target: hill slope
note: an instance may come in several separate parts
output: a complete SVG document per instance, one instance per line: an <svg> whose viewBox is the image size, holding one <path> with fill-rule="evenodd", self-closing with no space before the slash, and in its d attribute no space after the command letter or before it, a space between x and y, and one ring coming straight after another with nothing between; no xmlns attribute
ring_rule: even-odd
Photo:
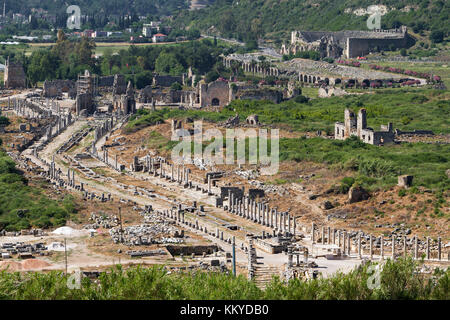
<svg viewBox="0 0 450 320"><path fill-rule="evenodd" d="M110 15L119 15L134 14L142 16L150 15L163 14L167 15L178 9L185 9L189 8L190 0L94 0L73 0L69 2L62 0L6 0L6 14L19 13L27 15L31 14L34 9L42 9L46 11L50 14L64 14L69 5L79 5L82 15L91 15L95 14Z"/></svg>
<svg viewBox="0 0 450 320"><path fill-rule="evenodd" d="M367 29L366 23L368 15L361 14L371 5L377 4L386 6L387 12L381 19L382 28L392 28L402 25L406 25L418 32L425 30L441 30L448 34L450 30L449 18L450 14L450 3L440 0L388 0L382 1L352 0L336 0L332 1L324 0L217 0L206 9L188 12L183 10L176 19L175 24L180 27L196 26L202 30L228 37L232 37L243 40L264 36L269 38L288 37L289 32L294 29L313 30L331 30L329 31L360 29Z"/></svg>

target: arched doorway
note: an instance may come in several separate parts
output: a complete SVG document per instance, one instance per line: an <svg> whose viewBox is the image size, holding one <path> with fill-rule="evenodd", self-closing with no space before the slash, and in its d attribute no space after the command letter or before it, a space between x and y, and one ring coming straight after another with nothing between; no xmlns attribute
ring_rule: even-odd
<svg viewBox="0 0 450 320"><path fill-rule="evenodd" d="M217 98L213 98L212 101L212 106L219 106L220 104L220 100Z"/></svg>

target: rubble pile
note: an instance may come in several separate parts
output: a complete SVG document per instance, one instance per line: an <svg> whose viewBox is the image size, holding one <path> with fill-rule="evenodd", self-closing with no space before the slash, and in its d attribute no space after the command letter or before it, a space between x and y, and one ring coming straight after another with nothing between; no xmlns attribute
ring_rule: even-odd
<svg viewBox="0 0 450 320"><path fill-rule="evenodd" d="M143 245L158 244L181 243L184 241L179 237L185 233L182 232L172 224L153 213L146 213L144 217L145 224L125 227L123 230L123 243L127 245ZM109 230L110 234L114 243L117 243L121 242L121 232L120 227L116 227Z"/></svg>
<svg viewBox="0 0 450 320"><path fill-rule="evenodd" d="M14 243L3 243L0 248L1 254L1 258L5 259L7 258L11 258L12 255L30 255L35 254L44 255L47 248L44 244L45 243L28 244L21 242Z"/></svg>
<svg viewBox="0 0 450 320"><path fill-rule="evenodd" d="M281 195L285 195L289 194L289 192L285 187L281 186L274 185L268 184L264 184L264 183L257 180L252 180L254 181L250 181L249 184L259 189L265 190L263 191L266 193L275 193Z"/></svg>
<svg viewBox="0 0 450 320"><path fill-rule="evenodd" d="M130 257L137 257L152 256L161 255L165 255L167 254L164 250L160 249L156 250L147 250L139 251L131 250L126 252L126 254L130 255Z"/></svg>
<svg viewBox="0 0 450 320"><path fill-rule="evenodd" d="M254 170L237 170L239 171L235 171L235 174L245 179L251 180L249 179L255 179L259 176L257 172Z"/></svg>
<svg viewBox="0 0 450 320"><path fill-rule="evenodd" d="M109 216L105 214L101 214L91 213L90 219L88 220L94 222L86 225L82 228L87 229L96 229L101 228L110 229L119 225L120 222L118 217L116 215L112 216Z"/></svg>

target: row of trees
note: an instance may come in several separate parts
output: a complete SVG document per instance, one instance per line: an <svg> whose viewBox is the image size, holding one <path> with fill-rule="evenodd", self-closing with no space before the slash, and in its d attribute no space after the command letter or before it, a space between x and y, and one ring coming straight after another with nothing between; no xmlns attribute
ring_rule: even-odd
<svg viewBox="0 0 450 320"><path fill-rule="evenodd" d="M221 47L214 41L207 39L166 46L130 46L127 50L123 49L116 54L111 50L107 49L101 57L94 58L95 43L85 37L78 41L71 41L67 39L62 31L59 31L56 45L48 49L41 49L33 52L30 57L16 56L15 59L23 63L30 82L33 86L40 81L55 79L76 79L78 74L87 69L96 74L106 76L120 73L126 75L127 79L132 81L139 89L151 83L152 73L156 72L160 74L179 75L185 72L191 67L194 74L200 75L205 74L214 69L222 73L220 54L232 50L227 47Z"/></svg>
<svg viewBox="0 0 450 320"><path fill-rule="evenodd" d="M35 85L39 81L43 81L47 79L76 79L77 75L87 69L93 72L98 71L97 63L93 57L93 53L95 48L95 43L86 38L82 38L79 42L74 42L67 40L63 32L59 32L56 45L48 49L41 49L33 52L31 56L25 61L25 69L31 85Z"/></svg>

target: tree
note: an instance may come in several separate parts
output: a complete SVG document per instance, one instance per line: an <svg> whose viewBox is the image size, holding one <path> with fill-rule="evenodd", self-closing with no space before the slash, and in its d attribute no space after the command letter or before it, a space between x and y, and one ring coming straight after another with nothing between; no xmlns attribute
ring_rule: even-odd
<svg viewBox="0 0 450 320"><path fill-rule="evenodd" d="M95 43L90 40L86 37L83 37L78 45L76 49L76 51L78 58L80 64L91 65L93 65L92 54L95 47Z"/></svg>
<svg viewBox="0 0 450 320"><path fill-rule="evenodd" d="M434 43L439 43L443 42L444 37L444 33L442 31L438 30L435 30L431 32L430 36L430 40Z"/></svg>
<svg viewBox="0 0 450 320"><path fill-rule="evenodd" d="M403 48L400 50L400 54L403 56L407 56L407 52L405 48Z"/></svg>
<svg viewBox="0 0 450 320"><path fill-rule="evenodd" d="M205 81L208 83L212 82L218 79L220 75L215 71L214 70L209 72L208 72L205 77Z"/></svg>
<svg viewBox="0 0 450 320"><path fill-rule="evenodd" d="M155 71L161 73L166 74L177 75L181 74L184 70L183 66L180 64L176 57L173 53L169 53L162 51L156 60L155 65Z"/></svg>
<svg viewBox="0 0 450 320"><path fill-rule="evenodd" d="M182 90L182 87L180 83L176 82L174 82L173 84L172 82L171 88L172 90L176 90L177 91Z"/></svg>
<svg viewBox="0 0 450 320"><path fill-rule="evenodd" d="M33 52L30 58L30 62L28 66L27 71L28 77L32 85L36 84L39 81L43 81L47 79L52 79L56 78L57 72L59 67L60 61L57 55L54 52L44 49Z"/></svg>
<svg viewBox="0 0 450 320"><path fill-rule="evenodd" d="M5 127L9 125L10 124L10 120L6 117L4 116L0 116L0 127ZM1 146L1 141L0 144Z"/></svg>
<svg viewBox="0 0 450 320"><path fill-rule="evenodd" d="M135 84L137 89L141 89L148 85L150 85L152 82L153 76L151 72L149 71L145 71L138 73L136 76L136 82Z"/></svg>

